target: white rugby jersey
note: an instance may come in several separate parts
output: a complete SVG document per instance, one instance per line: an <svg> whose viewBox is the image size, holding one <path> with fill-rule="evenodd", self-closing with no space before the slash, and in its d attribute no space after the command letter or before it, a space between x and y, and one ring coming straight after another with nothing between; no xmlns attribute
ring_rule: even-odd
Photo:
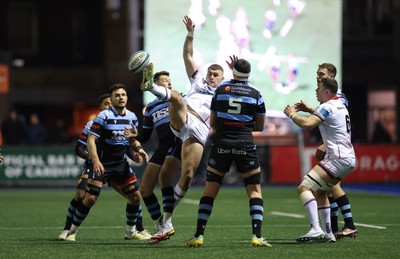
<svg viewBox="0 0 400 259"><path fill-rule="evenodd" d="M191 87L188 92L184 99L187 105L195 111L202 119L207 125L210 129L210 120L209 122L211 102L213 96L216 89L208 85L205 79L202 78L198 71L196 71L193 77L189 77L190 83L191 83Z"/></svg>
<svg viewBox="0 0 400 259"><path fill-rule="evenodd" d="M355 154L351 140L351 126L349 114L347 108L339 98L336 96L328 101L319 105L315 110L314 115L318 116L322 120L322 124L319 125L319 129L324 143L326 147L327 158L331 159L340 158L355 158Z"/></svg>

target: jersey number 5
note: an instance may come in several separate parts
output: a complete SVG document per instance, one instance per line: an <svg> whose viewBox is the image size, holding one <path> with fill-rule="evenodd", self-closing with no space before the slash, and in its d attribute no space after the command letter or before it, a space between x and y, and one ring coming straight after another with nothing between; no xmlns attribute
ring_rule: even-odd
<svg viewBox="0 0 400 259"><path fill-rule="evenodd" d="M242 98L229 98L229 106L233 109L228 109L228 113L236 114L240 114L241 112L241 104Z"/></svg>

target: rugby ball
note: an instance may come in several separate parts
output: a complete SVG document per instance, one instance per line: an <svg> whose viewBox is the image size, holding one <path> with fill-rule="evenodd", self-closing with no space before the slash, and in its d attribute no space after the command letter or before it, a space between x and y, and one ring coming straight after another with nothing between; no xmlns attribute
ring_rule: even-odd
<svg viewBox="0 0 400 259"><path fill-rule="evenodd" d="M134 73L138 73L142 72L145 67L149 64L150 60L150 55L147 51L141 50L138 51L131 55L128 61L128 68L130 72Z"/></svg>

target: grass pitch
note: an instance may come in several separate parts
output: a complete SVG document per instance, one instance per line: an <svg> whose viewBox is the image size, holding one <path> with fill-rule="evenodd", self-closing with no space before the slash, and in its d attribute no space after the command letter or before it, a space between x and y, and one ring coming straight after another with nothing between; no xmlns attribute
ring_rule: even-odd
<svg viewBox="0 0 400 259"><path fill-rule="evenodd" d="M255 248L250 245L251 231L247 197L244 188L233 188L223 187L217 199L204 236L204 246L197 248L184 247L184 242L194 234L197 216L197 205L202 193L202 188L193 188L177 208L173 220L176 233L171 239L156 245L150 245L143 241L124 240L125 212L125 200L111 189L104 189L98 201L80 228L77 241L72 243L56 240L64 224L67 207L74 194L75 189L8 189L0 191L0 258L154 258L261 258L336 258L340 257L353 258L397 258L399 254L400 226L399 220L400 208L400 196L351 192L347 192L352 206L352 210L360 236L355 239L344 239L335 243L323 244L296 244L295 238L309 231L308 219L296 193L296 187L272 187L266 186L263 190L265 206L263 228L263 235L272 244L271 248ZM147 229L153 230L153 224L145 208L143 209L144 224ZM156 194L161 198L158 189Z"/></svg>

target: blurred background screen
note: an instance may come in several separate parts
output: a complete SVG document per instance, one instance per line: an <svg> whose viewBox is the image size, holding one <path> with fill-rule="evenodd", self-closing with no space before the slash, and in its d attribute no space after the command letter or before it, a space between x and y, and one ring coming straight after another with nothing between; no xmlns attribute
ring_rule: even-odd
<svg viewBox="0 0 400 259"><path fill-rule="evenodd" d="M252 65L252 70L250 82L262 92L268 110L282 110L284 106L302 100L309 104L314 106L318 104L315 97L316 79L316 72L319 64L326 62L335 64L338 71L337 80L341 85L342 0L318 1L291 0L287 1L274 0L262 1L220 0L170 0L168 1L145 1L144 47L151 55L151 59L155 64L155 71L166 70L170 72L174 89L186 93L189 85L184 66L182 55L182 47L187 32L182 20L185 13L193 20L196 25L194 45L195 49L194 56L200 71L204 76L208 66L212 63L217 63L223 66L225 70L225 79L231 79L231 72L225 61L233 54L250 61ZM154 99L153 95L145 92L144 99L145 104Z"/></svg>

